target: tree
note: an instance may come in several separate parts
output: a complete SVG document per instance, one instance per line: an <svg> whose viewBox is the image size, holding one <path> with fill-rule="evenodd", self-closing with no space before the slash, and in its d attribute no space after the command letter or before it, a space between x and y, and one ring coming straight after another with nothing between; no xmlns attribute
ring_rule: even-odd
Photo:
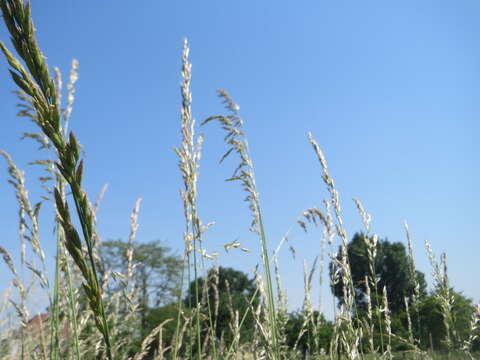
<svg viewBox="0 0 480 360"><path fill-rule="evenodd" d="M376 245L376 255L373 268L375 273L374 276L377 282L378 295L381 295L384 287L386 287L390 310L393 315L400 313L404 308L404 297L411 298L414 292L415 280L410 272L405 246L399 242L390 242L387 240L379 240ZM353 285L355 289L355 304L360 311L365 310L367 303L365 277L371 277L367 247L366 236L362 233L356 233L347 248L348 258L352 276ZM421 297L426 296L426 283L424 274L416 270L416 280L419 284ZM343 301L343 284L341 279L331 289L341 304ZM371 289L373 305L381 304L381 298L375 295L375 289ZM332 263L330 269L330 274L337 269ZM339 260L342 255L338 255Z"/></svg>
<svg viewBox="0 0 480 360"><path fill-rule="evenodd" d="M306 329L302 330L304 326L306 314L301 312L293 312L289 313L285 328L286 344L291 350L297 345L296 350L300 351L305 359L307 352L314 355L322 352L329 353L330 343L333 331L333 324L325 319L323 314L315 310L311 315L312 319L307 322ZM318 326L313 326L314 322Z"/></svg>
<svg viewBox="0 0 480 360"><path fill-rule="evenodd" d="M215 316L215 310L218 306L218 311L216 315L212 320L215 325L215 331L217 338L223 338L227 344L233 339L233 334L230 326L234 320L232 317L237 311L240 320L244 313L248 311L247 315L240 331L240 338L247 341L251 338L252 331L254 323L253 315L249 309L249 301L254 306L258 305L260 296L256 290L256 286L254 280L249 278L246 273L230 268L218 267L209 270L207 276L207 292L212 316ZM196 285L194 280L189 285L184 301L186 306L191 308L195 308L197 304ZM202 277L198 279L199 296L200 298L205 285L205 280ZM208 311L206 301L201 304L203 310L208 318Z"/></svg>
<svg viewBox="0 0 480 360"><path fill-rule="evenodd" d="M419 315L422 329L421 334L421 343L426 347L436 350L449 350L446 345L445 341L446 335L446 330L444 321L444 317L440 303L441 300L438 295L439 290L437 289L429 295L424 298L420 305ZM450 294L453 300L451 310L453 325L451 330L452 350L460 350L466 340L470 335L471 330L470 325L471 317L475 309L472 300L466 297L461 293L450 289Z"/></svg>
<svg viewBox="0 0 480 360"><path fill-rule="evenodd" d="M156 336L151 342L148 348L147 354L141 360L154 359L158 359L155 356L155 349L162 348L165 350L168 349L166 352L167 354L171 353L175 340L175 336L178 320L180 320L180 329L184 324L184 316L179 316L179 310L178 303L173 303L155 308L152 308L147 311L146 317L147 329L146 333L150 334L152 330L156 328L159 324L163 324L161 332L161 336ZM184 314L189 311L182 308L182 313L187 317L191 314Z"/></svg>
<svg viewBox="0 0 480 360"><path fill-rule="evenodd" d="M171 253L170 248L163 246L159 240L142 243L134 243L132 260L135 265L133 272L133 285L138 293L139 297L142 332L147 328L146 320L146 312L151 307L157 307L169 303L178 296L179 286L182 267L182 260L176 255ZM127 270L128 262L128 253L129 243L121 240L113 240L111 241L106 241L101 244L99 252L102 264L103 271L111 270L125 274ZM112 285L111 292L116 291L120 285Z"/></svg>

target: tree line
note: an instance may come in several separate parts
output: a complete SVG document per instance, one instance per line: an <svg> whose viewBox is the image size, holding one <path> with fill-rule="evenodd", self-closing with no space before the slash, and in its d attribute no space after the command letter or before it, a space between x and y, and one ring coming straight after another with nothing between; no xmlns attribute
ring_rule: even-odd
<svg viewBox="0 0 480 360"><path fill-rule="evenodd" d="M451 287L452 305L451 311L455 337L452 344L445 344L445 332L450 330L445 327L439 295L440 289L437 285L429 290L423 273L417 270L412 271L405 245L399 242L391 242L386 239L375 241L375 257L372 264L369 260L368 236L362 233L356 233L348 245L347 252L354 292L355 318L361 323L366 323L369 313L373 322L380 321L384 287L386 291L391 322L391 332L396 334L392 344L393 351L402 351L408 348L404 340L412 334L421 350L446 351L450 348L461 349L463 343L470 335L470 323L474 308L473 301ZM250 342L254 329L254 317L251 311L262 301L255 279L238 270L224 267L210 268L205 278L201 278L196 285L192 280L181 292L182 259L159 241L133 244L134 285L138 298L140 319L137 348L132 348L132 354L140 345L141 340L159 324L166 321L162 338L152 341L152 348L156 347L156 342L161 341L167 346L172 342L182 317L178 312L178 301L180 294L184 311L194 311L200 301L209 306L202 306L200 311L204 312L205 329L214 327L216 337L226 344L233 342L236 334L232 325L241 318L240 341ZM306 354L314 343L328 352L334 324L316 311L307 315L314 320L306 324L306 309L286 311L278 317L283 322L282 335L284 345ZM102 270L125 273L126 269L129 243L120 240L102 242L100 253ZM345 285L339 280L330 284L339 307L344 300ZM374 346L380 348L384 329L374 333ZM114 295L120 285L112 280L108 290ZM329 268L331 277L335 271L340 271L332 261ZM476 338L473 345L474 352L480 350L480 341ZM375 279L375 287L368 286L368 277ZM195 290L196 286L202 290L200 296ZM415 295L417 299L416 305L411 302Z"/></svg>

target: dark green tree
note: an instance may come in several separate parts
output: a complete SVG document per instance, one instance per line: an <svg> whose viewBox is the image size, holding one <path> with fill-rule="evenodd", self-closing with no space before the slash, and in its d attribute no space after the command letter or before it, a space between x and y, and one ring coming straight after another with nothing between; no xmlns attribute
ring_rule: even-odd
<svg viewBox="0 0 480 360"><path fill-rule="evenodd" d="M144 336L147 326L147 320L146 316L147 312L150 307L157 307L174 301L178 295L182 265L182 260L167 247L162 245L159 240L142 243L133 243L133 262L135 265L133 272L133 285L138 293L139 297L142 332ZM99 253L103 271L111 270L125 274L127 269L128 261L127 251L129 246L128 242L120 240L113 240L101 243ZM118 287L122 285L113 281L110 285L109 291L113 292L118 291Z"/></svg>
<svg viewBox="0 0 480 360"><path fill-rule="evenodd" d="M216 309L218 305L218 315L211 320L214 325L217 338L223 338L227 344L232 341L233 336L230 325L233 320L232 315L237 311L240 319L248 311L247 315L240 331L240 337L241 341L247 341L251 339L252 330L254 325L254 320L251 311L249 311L249 301L254 306L259 303L259 293L257 292L254 280L249 278L247 274L232 268L219 267L217 272L215 269L209 269L207 277L207 285L202 277L198 279L198 287L200 289L200 297L206 286L210 308L213 317ZM184 301L187 307L195 308L197 304L196 295L196 286L193 280L189 285ZM205 298L202 300L201 306L206 318L208 318L208 304ZM209 326L210 320L206 320L205 326Z"/></svg>
<svg viewBox="0 0 480 360"><path fill-rule="evenodd" d="M444 351L448 350L445 343L446 331L442 309L438 295L438 289L423 299L419 307L420 322L422 327L422 333L421 343L426 348L432 348L436 351ZM461 293L450 289L450 295L452 296L451 309L453 323L450 334L453 348L449 350L461 350L465 340L470 336L470 325L471 317L475 309L472 300L466 297Z"/></svg>
<svg viewBox="0 0 480 360"><path fill-rule="evenodd" d="M404 308L404 297L410 298L414 292L415 282L409 268L407 253L404 245L399 242L390 242L387 240L378 240L376 247L376 255L374 263L374 275L377 282L378 295L381 295L384 287L386 287L390 310L393 315L400 313ZM360 312L364 311L366 306L366 291L365 276L371 276L367 248L365 240L366 235L362 233L356 233L347 248L349 262L351 270L353 285L355 289L355 301L357 308ZM426 296L426 283L424 274L416 270L416 279L420 286L420 297ZM343 301L343 284L341 280L331 288L340 303ZM375 289L371 289L373 306L376 306L375 302L381 302L381 296L375 296ZM330 269L330 273L335 270L335 266L331 264Z"/></svg>
<svg viewBox="0 0 480 360"><path fill-rule="evenodd" d="M184 316L179 317L178 308L178 303L172 303L155 308L151 308L147 311L146 318L146 333L149 333L161 324L163 324L161 336L156 336L149 345L147 353L142 360L146 360L155 359L155 349L159 348L159 342L161 339L163 349L166 349L165 355L166 355L168 359L171 354L173 344L178 320L180 319L180 327L182 327L184 323ZM188 309L183 308L182 313L189 318ZM183 346L180 350L181 354L185 350Z"/></svg>
<svg viewBox="0 0 480 360"><path fill-rule="evenodd" d="M330 347L330 343L333 332L333 324L325 319L323 314L319 313L317 310L312 315L312 320L307 322L305 331L301 335L302 328L305 322L305 314L301 312L293 312L288 314L288 319L285 326L286 344L292 350L297 342L297 346L296 350L300 351L305 358L307 352L311 354L319 353L323 350L327 355ZM316 333L312 321L317 324L316 329Z"/></svg>

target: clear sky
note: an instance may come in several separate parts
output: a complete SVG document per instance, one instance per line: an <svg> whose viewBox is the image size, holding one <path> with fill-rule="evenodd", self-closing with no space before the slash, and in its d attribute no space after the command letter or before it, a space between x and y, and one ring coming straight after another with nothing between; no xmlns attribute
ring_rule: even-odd
<svg viewBox="0 0 480 360"><path fill-rule="evenodd" d="M291 227L290 244L298 250L295 261L285 247L280 256L283 284L288 290L291 310L300 307L303 295L303 258L311 264L319 251L320 231L305 236L294 220L306 207L319 206L327 194L322 183L320 167L305 136L311 130L324 151L339 192L349 236L363 228L352 198L360 198L373 217L373 231L392 241L405 241L403 221L407 219L413 233L417 265L429 276L431 272L422 242L428 239L437 253L448 252L450 277L455 288L476 301L480 299L478 280L479 225L479 160L480 66L479 23L480 4L476 1L268 1L99 1L31 0L38 39L51 66L59 66L66 76L72 57L80 61L80 73L71 125L86 152L85 186L93 199L105 183L110 184L98 215L98 232L103 239L128 238L130 212L137 197L145 198L139 218L138 241L160 239L177 252L182 253L183 212L179 194L181 179L173 149L180 141L180 60L183 37L189 38L193 68L193 114L197 121L224 111L215 94L216 88L226 88L240 105L256 173L270 246L274 247ZM250 216L238 185L224 182L237 164L232 160L218 166L218 159L224 153L223 134L215 125L200 129L205 138L199 186L199 210L203 222L216 221L216 225L204 237L207 250L221 252L219 263L249 272L259 260L257 238L248 231ZM16 103L5 60L0 60L1 129L0 148L8 151L27 174L27 185L35 202L42 193L36 181L39 172L27 163L43 156L31 142L19 140L23 132L33 130L29 122L16 118ZM0 166L0 244L18 257L17 211L13 190L8 183L5 163ZM54 253L51 205L45 204L41 215L42 242L50 260ZM223 245L236 239L253 252L223 251ZM8 268L1 266L0 291L9 284ZM8 41L4 26L0 27L0 39Z"/></svg>

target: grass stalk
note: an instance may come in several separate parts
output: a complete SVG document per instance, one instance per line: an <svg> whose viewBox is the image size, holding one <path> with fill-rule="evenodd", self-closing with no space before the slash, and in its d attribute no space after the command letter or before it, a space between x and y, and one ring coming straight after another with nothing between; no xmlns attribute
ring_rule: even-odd
<svg viewBox="0 0 480 360"><path fill-rule="evenodd" d="M274 359L280 359L280 352L278 340L278 336L273 285L266 235L260 204L259 195L256 185L253 164L249 154L247 141L243 131L243 121L239 116L239 106L236 104L228 93L222 90L217 90L218 94L229 111L231 115L223 116L212 116L206 119L202 124L203 125L212 121L218 121L226 132L225 141L230 147L228 151L223 155L220 161L221 162L233 152L236 152L239 156L241 161L231 177L226 181L239 181L244 189L248 194L246 200L248 202L253 218L251 230L259 236L261 249L261 254L265 276L267 284L267 300L268 318L270 330L271 352Z"/></svg>
<svg viewBox="0 0 480 360"><path fill-rule="evenodd" d="M330 195L330 200L335 216L336 222L335 229L342 242L340 246L341 251L340 255L332 254L331 258L334 269L334 274L340 275L340 278L331 278L332 284L336 281L341 281L343 285L343 302L341 306L340 316L336 316L336 321L346 324L343 326L335 326L333 331L341 331L338 335L343 339L342 343L345 349L345 353L348 359L355 359L359 354L360 330L354 327L353 321L357 314L354 296L355 292L348 255L348 237L344 225L343 216L342 218L338 191L336 189L335 184L329 173L327 163L323 153L317 142L309 131L307 136L309 141L313 148L322 168L322 178ZM332 229L332 220L328 220L328 224Z"/></svg>
<svg viewBox="0 0 480 360"><path fill-rule="evenodd" d="M55 270L55 274L53 296L51 315L50 324L51 328L50 351L50 359L54 360L58 359L59 345L59 338L58 334L59 324L59 303L60 271L61 244L61 240L59 232L59 226L56 226L55 233L56 231L56 249Z"/></svg>
<svg viewBox="0 0 480 360"><path fill-rule="evenodd" d="M195 122L192 116L191 104L192 100L192 96L190 91L191 75L191 64L189 61L189 49L187 40L185 39L182 56L182 78L181 93L182 97L181 118L181 131L182 137L181 148L174 148L179 158L179 167L182 174L184 186L181 192L184 208L184 213L186 221L185 228L185 255L187 259L188 270L190 275L190 261L193 260L193 267L195 306L195 339L197 347L196 351L198 359L200 360L202 355L201 320L201 308L202 298L200 293L199 278L199 269L200 263L205 271L205 266L203 261L202 236L203 233L209 225L202 227L197 208L197 186L199 162L200 161L203 138L200 136L195 140ZM210 324L213 324L210 306L209 295L206 299ZM212 334L214 359L216 357L215 334ZM179 302L179 309L178 320L179 320L181 309L181 291ZM178 349L177 345L175 345L174 356L176 358ZM176 331L177 335L180 329L180 325L178 321ZM183 289L183 270L182 272L182 291ZM207 275L204 282L208 281ZM214 331L211 326L210 331Z"/></svg>
<svg viewBox="0 0 480 360"><path fill-rule="evenodd" d="M413 310L416 315L416 325L419 339L413 339L416 344L420 346L420 339L423 338L419 307L420 293L420 285L418 279L415 263L413 249L413 242L411 233L408 225L406 221L404 223L408 246L408 258L409 268L410 274L413 280L413 287L412 302Z"/></svg>
<svg viewBox="0 0 480 360"><path fill-rule="evenodd" d="M67 292L69 308L69 314L71 321L71 326L73 333L74 353L77 360L81 359L80 345L79 336L79 327L77 319L78 313L76 307L77 302L74 293L72 285L72 281L70 265L68 259L69 258L64 257L65 265L65 272L67 288ZM62 243L65 241L65 236L63 230L59 229L60 233L59 233Z"/></svg>
<svg viewBox="0 0 480 360"><path fill-rule="evenodd" d="M430 263L433 268L433 277L435 282L436 292L435 294L440 306L445 332L444 342L449 353L452 351L454 343L457 339L452 310L454 299L451 293L447 273L447 261L445 252L440 256L440 265L436 259L429 241L425 241L425 245Z"/></svg>
<svg viewBox="0 0 480 360"><path fill-rule="evenodd" d="M85 281L83 285L95 317L96 325L103 337L105 345L105 351L108 359L113 359L112 349L107 321L93 253L94 242L93 217L86 194L82 188L83 162L80 158L79 145L72 131L67 142L62 135L61 126L61 113L57 103L58 96L54 80L50 77L48 67L35 38L34 27L31 17L30 1L25 3L21 0L0 0L0 7L14 47L27 66L28 72L19 61L7 48L4 44L0 42L0 47L11 68L10 73L16 85L30 97L34 106L38 123L42 131L52 143L56 151L58 159L56 166L69 185L81 227L88 254L86 261L83 253L82 242L70 219L70 213L67 203L62 198L59 191L55 188L55 197L57 208L66 237L66 247L70 254L81 271Z"/></svg>

